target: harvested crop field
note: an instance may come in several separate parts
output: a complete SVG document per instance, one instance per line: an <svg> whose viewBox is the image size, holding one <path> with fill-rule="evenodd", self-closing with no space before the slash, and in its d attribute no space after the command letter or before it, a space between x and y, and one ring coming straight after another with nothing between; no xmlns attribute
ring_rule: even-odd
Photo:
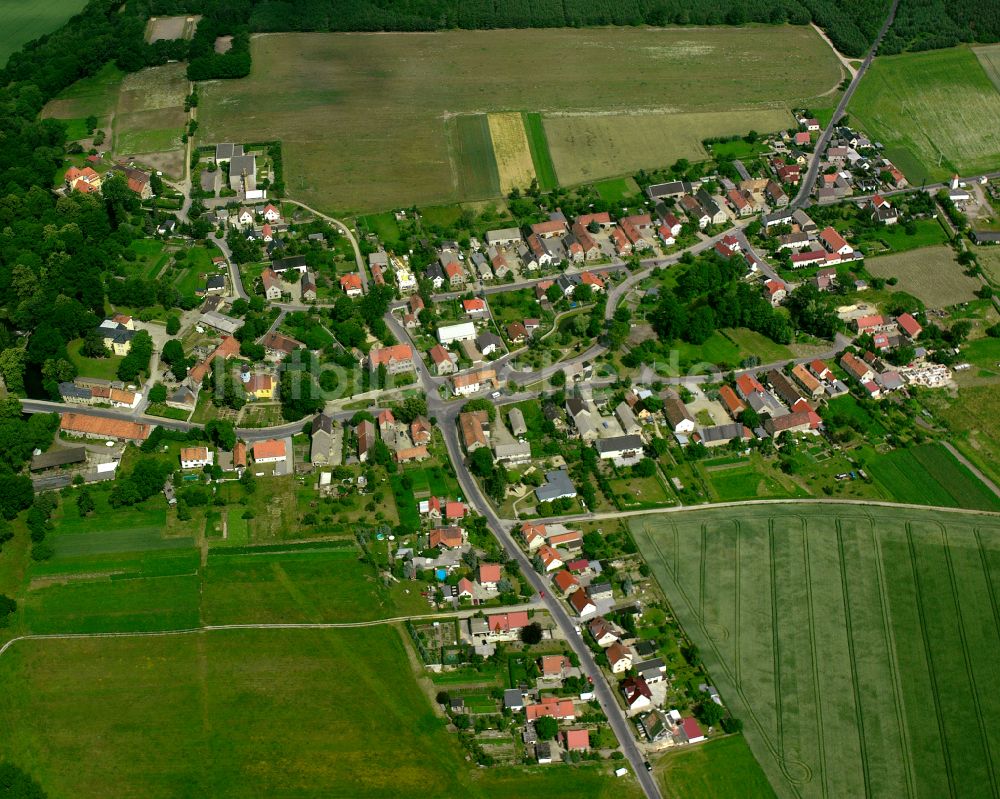
<svg viewBox="0 0 1000 799"><path fill-rule="evenodd" d="M253 72L245 79L204 83L199 106L200 142L256 140L263 129L283 142L286 185L293 196L319 208L341 211L364 211L466 200L465 187L487 185L492 177L469 179L490 164L475 147L457 148L455 130L467 116L516 111L541 112L547 131L549 113L624 115L639 109L667 113L718 111L716 126L694 135L701 156L699 138L724 130L743 133L748 125L763 131L789 123L788 109L833 91L841 77L841 67L830 49L811 27L749 27L743 28L677 29L619 28L572 30L512 30L393 34L274 34L253 37ZM661 131L645 130L648 153L627 152L621 144L612 156L591 147L583 157L604 157L605 165L590 170L601 177L618 176L638 166L654 167L692 154L691 135L683 139L684 150L675 149L678 135L661 119ZM765 110L773 124L733 116L740 110ZM558 158L555 165L562 183L574 182L562 174ZM685 133L698 120L683 119ZM624 117L620 125L629 127L632 117Z"/></svg>
<svg viewBox="0 0 1000 799"><path fill-rule="evenodd" d="M922 248L903 253L867 259L865 263L868 272L877 277L886 278L897 277L899 282L894 288L914 295L929 307L940 308L975 299L974 292L982 286L978 279L966 275L955 259L953 250L946 246Z"/></svg>
<svg viewBox="0 0 1000 799"><path fill-rule="evenodd" d="M714 684L733 715L743 720L747 741L779 797L802 799L852 797L993 797L1000 781L995 754L1000 743L1000 702L993 687L1000 648L996 594L1000 571L1000 517L893 508L836 506L820 503L719 509L637 518L629 523L635 539L665 591L676 617L698 648Z"/></svg>
<svg viewBox="0 0 1000 799"><path fill-rule="evenodd" d="M184 101L189 89L184 64L176 63L146 69L127 75L121 83L114 122L114 150L119 155L134 156L172 175L183 173L184 146L181 140L188 114L184 111Z"/></svg>
<svg viewBox="0 0 1000 799"><path fill-rule="evenodd" d="M500 192L500 178L487 115L483 114L455 116L447 122L447 134L450 146L451 166L459 195L470 200L495 196Z"/></svg>
<svg viewBox="0 0 1000 799"><path fill-rule="evenodd" d="M1000 90L1000 44L977 46L972 49L983 68L986 74L999 92Z"/></svg>
<svg viewBox="0 0 1000 799"><path fill-rule="evenodd" d="M569 185L597 180L612 175L624 174L653 166L671 163L679 158L698 160L706 156L701 140L711 137L744 134L749 131L768 132L783 129L794 122L788 110L768 109L730 112L674 113L660 112L604 115L584 114L551 114L545 116L545 127L552 156L558 174L563 183Z"/></svg>
<svg viewBox="0 0 1000 799"><path fill-rule="evenodd" d="M866 74L850 104L849 112L871 136L886 144L886 155L899 166L912 184L946 179L955 172L967 175L995 169L1000 157L1000 93L984 69L983 58L978 58L967 46L950 49L877 58ZM987 64L997 57L994 48L987 48Z"/></svg>
<svg viewBox="0 0 1000 799"><path fill-rule="evenodd" d="M529 187L535 175L530 149L521 113L513 112L493 113L488 115L489 129L499 174L501 192L507 195L513 187L524 189Z"/></svg>

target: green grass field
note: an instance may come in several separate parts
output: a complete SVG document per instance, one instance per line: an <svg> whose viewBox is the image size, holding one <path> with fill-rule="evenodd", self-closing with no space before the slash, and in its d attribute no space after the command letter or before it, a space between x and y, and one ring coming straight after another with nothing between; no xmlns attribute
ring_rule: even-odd
<svg viewBox="0 0 1000 799"><path fill-rule="evenodd" d="M92 76L79 80L68 87L46 105L41 116L65 119L85 119L90 113L100 118L109 116L115 110L124 73L111 62Z"/></svg>
<svg viewBox="0 0 1000 799"><path fill-rule="evenodd" d="M666 755L657 763L658 779L662 792L667 799L705 799L709 797L726 797L730 799L770 799L776 796L761 768L755 760L744 739L738 735L711 740L699 746L684 748Z"/></svg>
<svg viewBox="0 0 1000 799"><path fill-rule="evenodd" d="M425 33L280 34L253 38L253 70L248 78L204 84L199 105L199 142L255 140L263 127L282 140L286 184L291 195L322 209L362 212L455 202L481 196L492 176L483 133L462 119L497 112L529 112L527 131L537 173L565 184L625 175L637 168L661 166L682 157L706 157L700 140L705 136L781 129L792 121L787 110L827 92L841 80L841 69L832 51L810 27L752 27L691 29L615 28L464 31ZM530 114L540 113L555 173L544 163L538 124ZM781 55L779 60L759 56L764 51ZM258 99L267 93L271 99L263 107ZM605 127L615 135L602 139ZM590 122L601 128L592 136Z"/></svg>
<svg viewBox="0 0 1000 799"><path fill-rule="evenodd" d="M969 508L979 510L1000 511L1000 500L986 486L939 444L925 444L876 456L869 460L866 467L870 474L884 489L889 497L898 502Z"/></svg>
<svg viewBox="0 0 1000 799"><path fill-rule="evenodd" d="M628 197L632 197L639 193L638 187L634 180L630 178L614 178L598 182L595 186L596 191L601 198L607 202L612 203L618 203Z"/></svg>
<svg viewBox="0 0 1000 799"><path fill-rule="evenodd" d="M5 65L10 55L18 50L25 44L45 34L53 32L72 16L79 12L86 4L85 0L9 0L0 0L0 18L4 23L4 31L0 39L0 69Z"/></svg>
<svg viewBox="0 0 1000 799"><path fill-rule="evenodd" d="M993 797L1000 778L993 754L1000 745L1000 702L993 687L1000 648L1000 625L996 595L1000 573L1000 521L995 517L815 503L696 511L633 519L630 524L637 543L663 587L682 626L699 649L712 680L734 715L743 720L749 745L779 797L914 796Z"/></svg>
<svg viewBox="0 0 1000 799"><path fill-rule="evenodd" d="M77 339L66 345L70 360L77 368L79 375L94 378L112 380L117 380L117 369L124 356L111 355L105 358L89 358L80 353L83 343L83 339Z"/></svg>
<svg viewBox="0 0 1000 799"><path fill-rule="evenodd" d="M866 74L850 104L849 113L870 135L886 145L886 155L900 167L912 184L947 179L954 171L966 175L994 169L1000 155L1000 94L971 49L959 48L877 58Z"/></svg>
<svg viewBox="0 0 1000 799"><path fill-rule="evenodd" d="M0 661L0 710L7 731L0 739L0 755L31 771L53 799L80 796L196 796L455 797L498 799L543 796L559 799L633 799L640 794L633 778L615 780L610 765L478 770L464 761L464 752L419 687L400 632L385 627L353 630L227 631L155 638L30 641L17 643Z"/></svg>
<svg viewBox="0 0 1000 799"><path fill-rule="evenodd" d="M886 278L895 277L899 280L895 290L908 292L931 307L940 308L975 299L975 292L982 285L978 279L966 275L955 259L954 251L948 245L926 247L910 252L892 254L866 260L866 267L873 276Z"/></svg>
<svg viewBox="0 0 1000 799"><path fill-rule="evenodd" d="M536 112L526 112L522 114L530 151L539 187L542 191L548 191L558 187L558 182L551 156L541 114Z"/></svg>

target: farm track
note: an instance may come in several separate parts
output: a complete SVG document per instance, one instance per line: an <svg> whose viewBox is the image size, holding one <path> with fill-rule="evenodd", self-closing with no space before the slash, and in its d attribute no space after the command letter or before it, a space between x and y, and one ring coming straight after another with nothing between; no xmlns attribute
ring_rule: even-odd
<svg viewBox="0 0 1000 799"><path fill-rule="evenodd" d="M807 589L807 602L809 646L813 684L813 693L816 699L816 721L819 773L820 782L822 786L824 795L831 795L828 773L823 714L823 692L819 672L819 654L816 636L815 609L811 563L809 555L809 541L806 518L798 516L801 527L800 531L804 571Z"/></svg>

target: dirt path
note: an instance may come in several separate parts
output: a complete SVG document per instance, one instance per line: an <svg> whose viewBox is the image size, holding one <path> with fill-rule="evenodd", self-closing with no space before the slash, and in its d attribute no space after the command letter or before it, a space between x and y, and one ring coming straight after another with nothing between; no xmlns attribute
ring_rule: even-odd
<svg viewBox="0 0 1000 799"><path fill-rule="evenodd" d="M961 463L967 468L991 490L996 496L1000 497L1000 488L977 467L962 454L949 442L942 442L945 448Z"/></svg>
<svg viewBox="0 0 1000 799"><path fill-rule="evenodd" d="M829 46L841 64L847 71L852 79L857 74L857 68L852 65L847 57L840 53L823 30L814 23L810 23L812 27L817 33Z"/></svg>

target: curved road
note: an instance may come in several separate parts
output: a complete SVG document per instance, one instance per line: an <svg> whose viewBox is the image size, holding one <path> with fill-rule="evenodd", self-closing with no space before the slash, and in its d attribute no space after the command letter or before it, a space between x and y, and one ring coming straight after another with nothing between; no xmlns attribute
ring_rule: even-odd
<svg viewBox="0 0 1000 799"><path fill-rule="evenodd" d="M890 10L876 38L862 64L853 77L848 87L837 106L830 122L823 131L814 149L811 161L798 193L789 206L793 209L801 208L809 204L810 196L816 182L822 157L825 152L837 123L842 118L855 91L875 57L878 48L895 17L900 0L893 0Z"/></svg>

